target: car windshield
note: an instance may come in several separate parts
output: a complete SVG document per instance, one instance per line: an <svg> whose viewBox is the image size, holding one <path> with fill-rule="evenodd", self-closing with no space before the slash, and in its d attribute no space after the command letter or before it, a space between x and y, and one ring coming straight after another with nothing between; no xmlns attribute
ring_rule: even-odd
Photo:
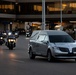
<svg viewBox="0 0 76 75"><path fill-rule="evenodd" d="M50 42L56 43L55 42L57 43L60 42L71 42L69 43L74 42L75 42L73 38L71 36L67 35L49 35L49 38Z"/></svg>

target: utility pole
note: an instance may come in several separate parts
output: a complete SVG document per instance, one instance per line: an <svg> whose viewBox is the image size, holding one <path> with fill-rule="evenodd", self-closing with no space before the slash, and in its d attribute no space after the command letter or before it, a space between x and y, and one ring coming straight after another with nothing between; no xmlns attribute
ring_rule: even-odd
<svg viewBox="0 0 76 75"><path fill-rule="evenodd" d="M42 30L45 30L45 0L42 0Z"/></svg>
<svg viewBox="0 0 76 75"><path fill-rule="evenodd" d="M60 17L61 27L62 25L62 0L60 0L60 6L61 6L60 11L60 15L61 19Z"/></svg>

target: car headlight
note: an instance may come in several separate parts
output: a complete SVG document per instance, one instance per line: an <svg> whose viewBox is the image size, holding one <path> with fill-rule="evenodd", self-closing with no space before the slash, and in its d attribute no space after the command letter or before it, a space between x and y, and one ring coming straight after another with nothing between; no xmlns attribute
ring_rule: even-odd
<svg viewBox="0 0 76 75"><path fill-rule="evenodd" d="M56 46L52 47L54 50L58 50L60 49Z"/></svg>

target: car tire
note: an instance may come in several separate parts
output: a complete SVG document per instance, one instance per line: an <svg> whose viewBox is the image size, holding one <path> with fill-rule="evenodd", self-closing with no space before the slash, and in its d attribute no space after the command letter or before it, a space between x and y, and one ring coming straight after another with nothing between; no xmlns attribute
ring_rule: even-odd
<svg viewBox="0 0 76 75"><path fill-rule="evenodd" d="M33 53L31 48L29 51L29 55L30 59L35 59L35 55Z"/></svg>
<svg viewBox="0 0 76 75"><path fill-rule="evenodd" d="M13 50L13 47L9 47L9 50Z"/></svg>
<svg viewBox="0 0 76 75"><path fill-rule="evenodd" d="M1 46L3 44L1 43L0 43Z"/></svg>
<svg viewBox="0 0 76 75"><path fill-rule="evenodd" d="M49 62L53 61L53 57L50 50L49 52L48 50L47 55L48 62Z"/></svg>

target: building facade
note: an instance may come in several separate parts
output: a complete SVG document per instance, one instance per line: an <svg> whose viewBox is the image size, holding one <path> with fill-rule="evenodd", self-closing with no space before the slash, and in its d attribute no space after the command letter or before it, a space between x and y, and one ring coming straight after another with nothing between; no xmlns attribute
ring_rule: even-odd
<svg viewBox="0 0 76 75"><path fill-rule="evenodd" d="M0 3L0 20L1 26L3 23L3 28L5 29L7 28L7 24L10 24L11 27L10 21L11 22L17 22L21 23L26 22L42 22L42 0L1 0ZM74 0L62 0L62 7L61 4L61 0L45 0L45 11L46 17L45 15L46 23L52 24L55 23L60 23L61 19L61 10L62 12L62 22L64 23L68 23L69 25L69 23L74 21L75 23L76 19L76 1ZM12 26L15 27L15 24Z"/></svg>

